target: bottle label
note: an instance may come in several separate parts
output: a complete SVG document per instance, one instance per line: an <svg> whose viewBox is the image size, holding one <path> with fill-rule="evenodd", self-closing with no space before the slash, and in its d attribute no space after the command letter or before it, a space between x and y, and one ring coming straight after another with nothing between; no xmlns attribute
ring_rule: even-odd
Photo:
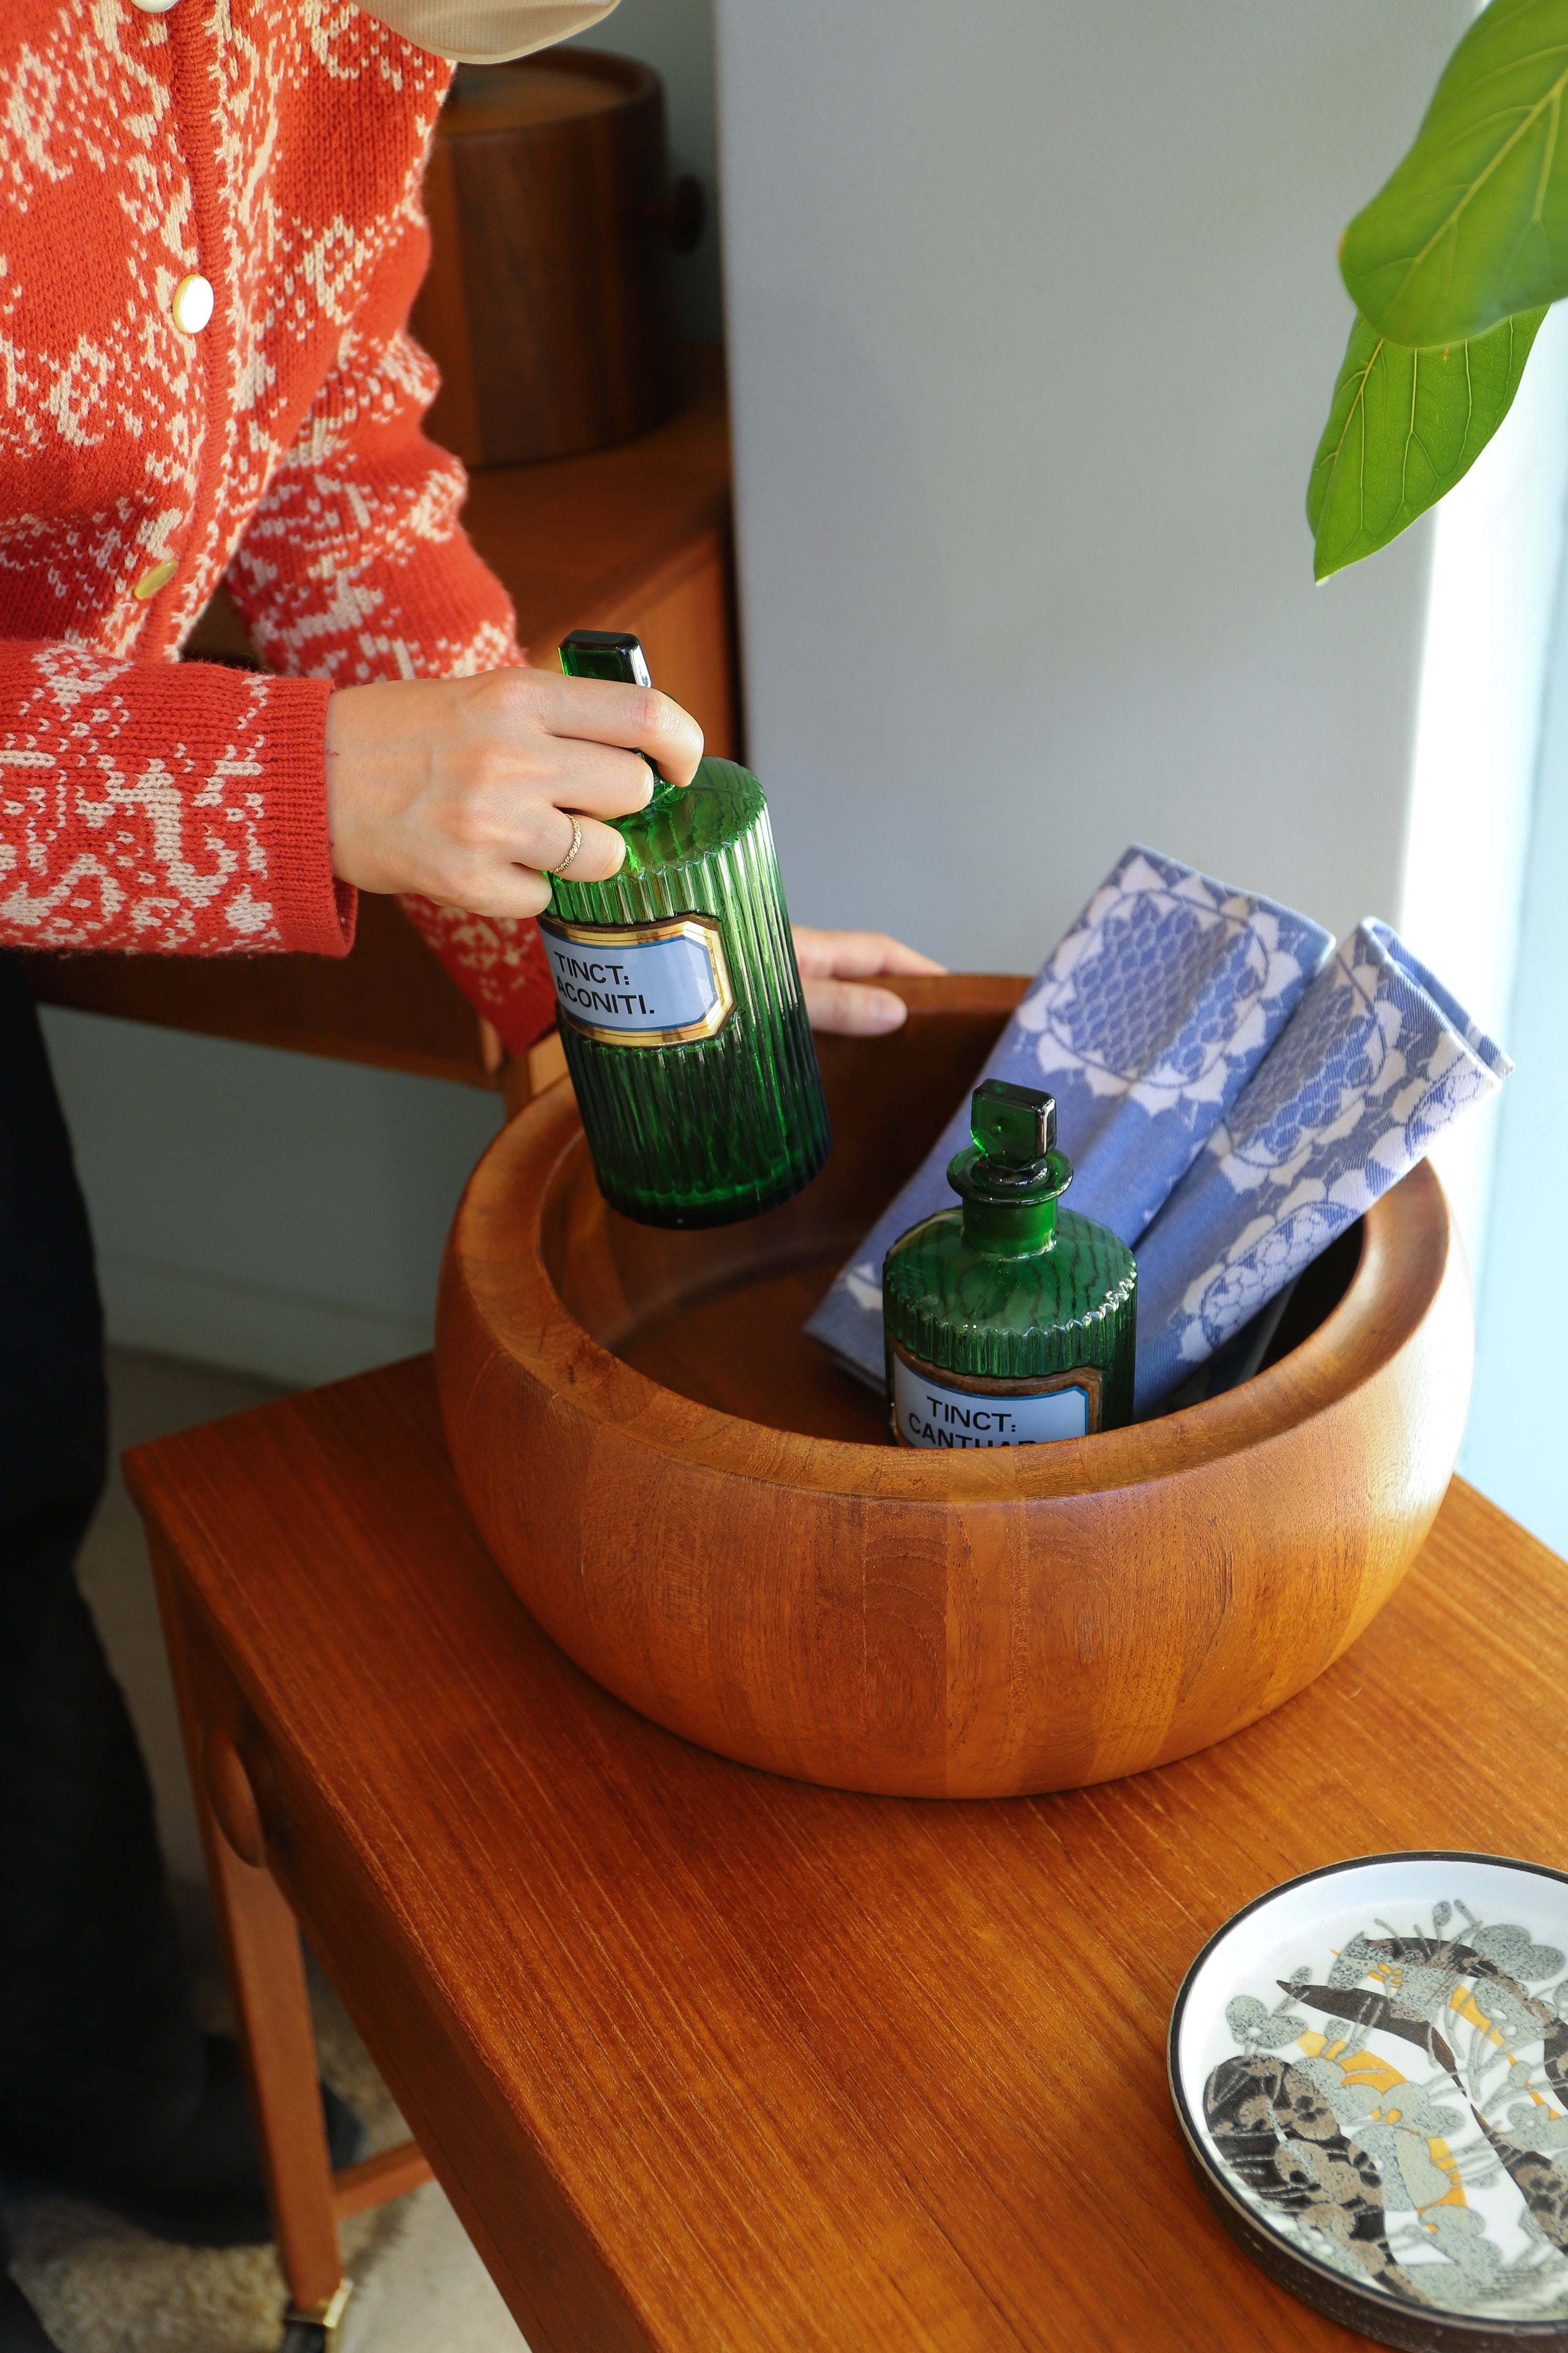
<svg viewBox="0 0 1568 2353"><path fill-rule="evenodd" d="M910 1360L895 1346L892 1352L894 1423L898 1442L910 1447L964 1450L1028 1445L1086 1435L1100 1428L1100 1376L1099 1367L1083 1366L1034 1382L966 1381L963 1376L937 1375Z"/></svg>
<svg viewBox="0 0 1568 2353"><path fill-rule="evenodd" d="M735 1008L720 925L711 916L689 914L624 927L576 923L549 914L539 918L539 933L551 967L562 1018L599 1043L629 1048L668 1047L717 1036Z"/></svg>

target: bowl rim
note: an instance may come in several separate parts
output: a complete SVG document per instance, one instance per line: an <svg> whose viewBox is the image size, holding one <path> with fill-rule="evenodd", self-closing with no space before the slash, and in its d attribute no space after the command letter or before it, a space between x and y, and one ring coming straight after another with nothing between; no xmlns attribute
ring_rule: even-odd
<svg viewBox="0 0 1568 2353"><path fill-rule="evenodd" d="M545 1223L566 1188L595 1182L580 1114L570 1085L561 1080L539 1094L494 1138L468 1179L451 1229L442 1290L455 1278L483 1310L490 1340L522 1374L552 1394L556 1409L659 1457L679 1456L687 1470L841 1497L921 1504L1011 1504L1149 1486L1289 1438L1300 1426L1338 1408L1382 1372L1413 1342L1457 1265L1451 1213L1436 1174L1424 1159L1363 1211L1362 1248L1347 1289L1321 1324L1284 1357L1235 1389L1145 1422L1036 1449L950 1453L819 1437L762 1424L683 1396L626 1363L582 1323L560 1293L544 1252ZM497 1255L472 1247L473 1230L491 1239L504 1227L508 1246ZM944 997L921 991L932 1012L952 1005L953 975ZM757 1462L757 1431L769 1437L767 1465Z"/></svg>

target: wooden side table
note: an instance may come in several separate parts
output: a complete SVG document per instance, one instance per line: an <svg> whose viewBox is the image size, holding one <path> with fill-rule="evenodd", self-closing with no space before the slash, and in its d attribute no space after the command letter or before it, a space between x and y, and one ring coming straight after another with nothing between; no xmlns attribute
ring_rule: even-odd
<svg viewBox="0 0 1568 2353"><path fill-rule="evenodd" d="M1342 1661L1284 1709L1215 1749L1134 1779L1046 1799L951 1804L849 1797L729 1765L652 1727L595 1687L549 1644L511 1597L468 1523L443 1450L429 1358L416 1359L135 1450L126 1475L148 1524L289 2283L298 2306L324 2315L338 2286L333 2210L291 1914L309 1934L535 2353L763 2353L1051 2348L1051 2353L1309 2353L1355 2341L1270 2284L1217 2227L1186 2170L1164 2084L1164 2031L1189 1959L1224 1917L1274 1882L1336 1858L1408 1846L1483 1849L1568 1866L1568 1747L1557 1735L1568 1653L1568 1569L1458 1481L1407 1582ZM338 2184L336 2206L416 2178L408 2152Z"/></svg>

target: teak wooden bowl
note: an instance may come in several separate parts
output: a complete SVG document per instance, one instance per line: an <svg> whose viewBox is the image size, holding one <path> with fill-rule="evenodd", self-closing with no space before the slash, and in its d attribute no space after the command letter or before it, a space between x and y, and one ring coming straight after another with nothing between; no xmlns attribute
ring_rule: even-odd
<svg viewBox="0 0 1568 2353"><path fill-rule="evenodd" d="M1436 1176L1421 1166L1366 1214L1349 1285L1315 1330L1254 1379L1210 1401L1124 1430L1019 1451L923 1453L886 1444L884 1408L800 1331L831 1276L935 1138L1025 987L1021 979L969 976L899 983L911 1018L892 1039L818 1041L837 1142L824 1175L792 1204L751 1222L695 1235L642 1228L610 1212L597 1190L570 1087L552 1087L506 1128L474 1172L448 1241L437 1319L437 1366L447 1432L461 1488L488 1546L535 1620L596 1680L660 1725L738 1760L830 1786L907 1795L989 1797L1079 1786L1165 1762L1220 1739L1284 1703L1343 1652L1386 1599L1423 1542L1452 1472L1468 1402L1473 1336L1468 1282Z"/></svg>

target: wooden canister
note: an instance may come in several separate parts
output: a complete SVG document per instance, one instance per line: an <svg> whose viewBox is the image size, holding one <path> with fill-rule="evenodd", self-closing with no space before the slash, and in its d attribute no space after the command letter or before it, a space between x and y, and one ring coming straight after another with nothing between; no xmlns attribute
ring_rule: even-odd
<svg viewBox="0 0 1568 2353"><path fill-rule="evenodd" d="M570 47L498 67L461 67L438 122L424 190L434 244L430 269L413 312L412 330L440 367L443 385L427 421L433 437L473 467L525 462L605 447L651 428L673 413L679 392L669 250L688 248L700 230L700 187L694 182L669 184L662 82L647 66L616 54Z"/></svg>

